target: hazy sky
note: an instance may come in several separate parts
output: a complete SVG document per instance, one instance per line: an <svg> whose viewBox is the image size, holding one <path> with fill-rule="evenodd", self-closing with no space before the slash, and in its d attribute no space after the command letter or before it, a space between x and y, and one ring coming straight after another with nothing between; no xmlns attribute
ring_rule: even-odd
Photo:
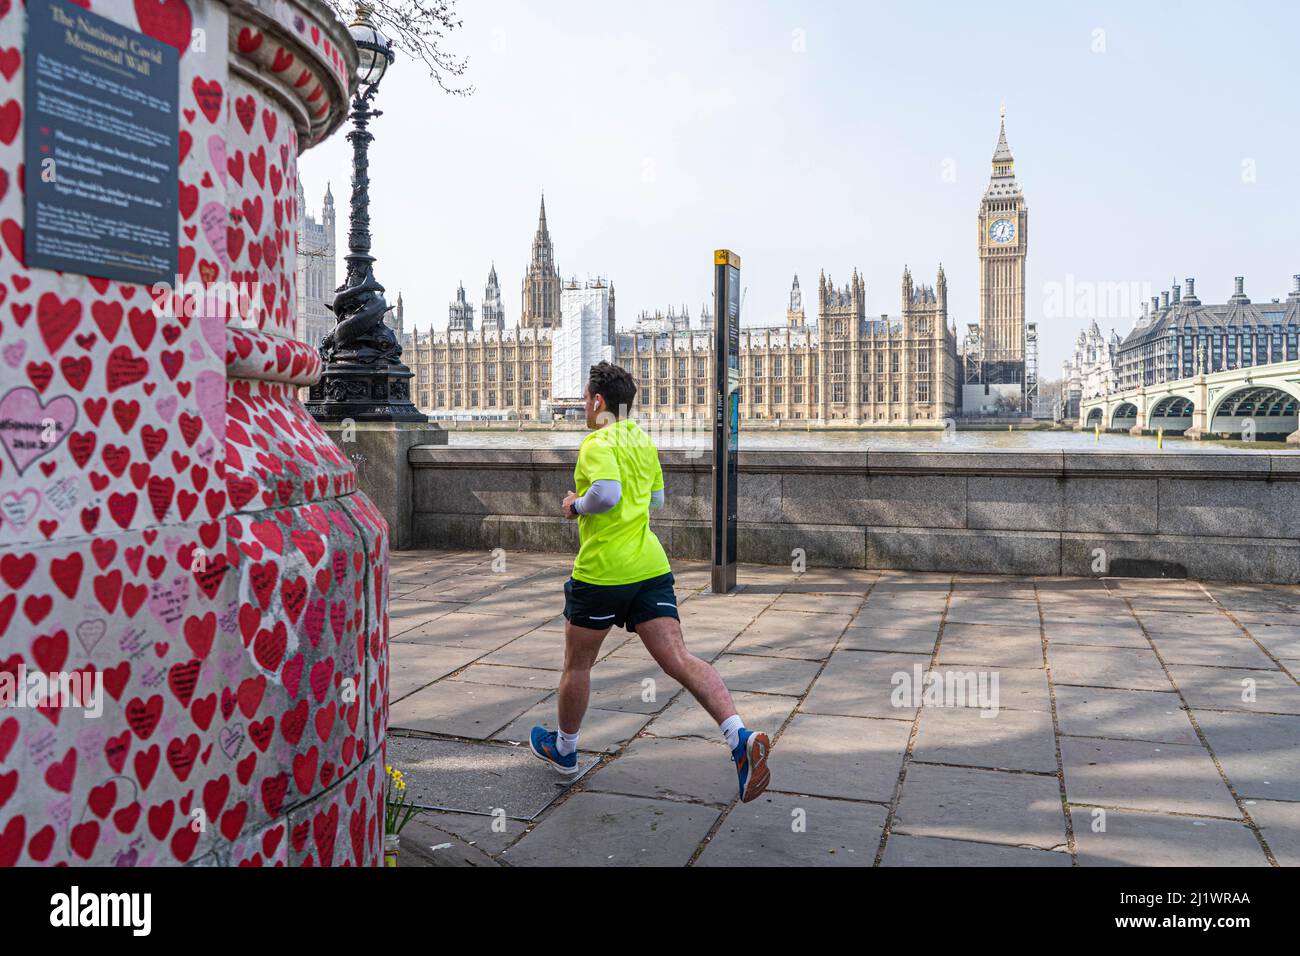
<svg viewBox="0 0 1300 956"><path fill-rule="evenodd" d="M711 294L712 249L729 246L743 257L744 324L782 323L791 276L799 273L811 317L819 269L843 285L855 266L865 275L868 314L899 313L899 282L904 263L924 282L942 261L949 281L949 315L960 331L978 319L977 213L1005 102L1008 135L1029 209L1027 319L1040 321L1043 375L1055 378L1077 332L1090 319L1127 333L1145 285L1154 293L1193 275L1201 301L1225 301L1238 274L1256 301L1285 296L1300 265L1300 12L1294 3L800 3L462 1L450 47L468 56L472 97L442 95L416 62L398 59L380 90L371 165L377 275L421 330L446 327L448 304L462 279L478 312L488 268L496 261L509 326L518 321L521 287L543 187L559 267L564 277L606 274L615 282L620 327L641 311L686 302L694 315ZM342 275L351 151L341 132L300 159L308 206L317 213L327 180L333 182ZM1113 294L1133 288L1131 308Z"/></svg>

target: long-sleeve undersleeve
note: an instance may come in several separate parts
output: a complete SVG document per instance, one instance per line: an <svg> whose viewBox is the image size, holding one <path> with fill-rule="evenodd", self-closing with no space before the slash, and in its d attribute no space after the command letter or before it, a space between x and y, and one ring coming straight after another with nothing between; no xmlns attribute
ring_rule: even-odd
<svg viewBox="0 0 1300 956"><path fill-rule="evenodd" d="M664 496L664 488L651 492L649 504L649 510L657 510L663 507L665 499Z"/></svg>
<svg viewBox="0 0 1300 956"><path fill-rule="evenodd" d="M573 510L577 513L583 515L601 514L609 511L616 506L621 499L621 483L615 479L598 479L592 483L587 492L573 503Z"/></svg>

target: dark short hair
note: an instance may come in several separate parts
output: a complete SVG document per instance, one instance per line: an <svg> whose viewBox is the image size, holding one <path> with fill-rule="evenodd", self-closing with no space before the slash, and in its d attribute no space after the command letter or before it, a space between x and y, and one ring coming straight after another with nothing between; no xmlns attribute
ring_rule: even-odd
<svg viewBox="0 0 1300 956"><path fill-rule="evenodd" d="M623 368L606 361L602 361L590 367L587 389L592 396L599 394L604 400L607 409L619 416L626 414L631 407L636 393L637 387L630 373Z"/></svg>

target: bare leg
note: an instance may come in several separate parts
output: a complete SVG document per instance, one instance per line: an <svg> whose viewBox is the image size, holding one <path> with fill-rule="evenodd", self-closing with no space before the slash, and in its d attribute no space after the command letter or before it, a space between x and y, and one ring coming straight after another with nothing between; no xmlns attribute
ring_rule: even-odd
<svg viewBox="0 0 1300 956"><path fill-rule="evenodd" d="M734 703L728 690L715 668L692 654L685 648L679 621L668 615L640 623L636 631L649 652L666 674L686 687L718 724L736 714Z"/></svg>
<svg viewBox="0 0 1300 956"><path fill-rule="evenodd" d="M564 733L573 734L578 732L588 704L590 685L590 671L595 662L608 628L598 630L580 627L566 621L564 671L560 682L558 700L558 713L559 729Z"/></svg>

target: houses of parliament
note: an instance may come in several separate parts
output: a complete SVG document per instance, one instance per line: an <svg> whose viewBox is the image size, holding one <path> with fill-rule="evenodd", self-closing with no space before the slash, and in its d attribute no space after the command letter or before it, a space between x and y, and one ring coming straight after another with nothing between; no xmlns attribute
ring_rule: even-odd
<svg viewBox="0 0 1300 956"><path fill-rule="evenodd" d="M949 319L947 282L941 265L930 281L922 281L904 267L898 288L899 314L868 315L866 285L856 269L842 286L824 273L818 277L813 315L809 315L798 276L794 277L783 323L741 326L741 417L748 420L799 420L850 425L935 426L960 414L963 397L991 366L999 383L1011 381L1024 365L1024 266L1027 211L1014 173L1004 120L979 213L980 321L971 327L962 355ZM615 288L607 279L561 279L543 198L521 293L519 322L508 329L494 266L488 274L478 323L462 284L451 304L446 331L417 334L409 330L400 302L393 322L403 343L403 359L414 372L413 402L433 418L551 420L582 399L572 369L606 357L631 371L639 385L635 413L643 419L710 419L714 358L713 319L706 305L693 320L687 308L639 315L629 329L616 329Z"/></svg>

